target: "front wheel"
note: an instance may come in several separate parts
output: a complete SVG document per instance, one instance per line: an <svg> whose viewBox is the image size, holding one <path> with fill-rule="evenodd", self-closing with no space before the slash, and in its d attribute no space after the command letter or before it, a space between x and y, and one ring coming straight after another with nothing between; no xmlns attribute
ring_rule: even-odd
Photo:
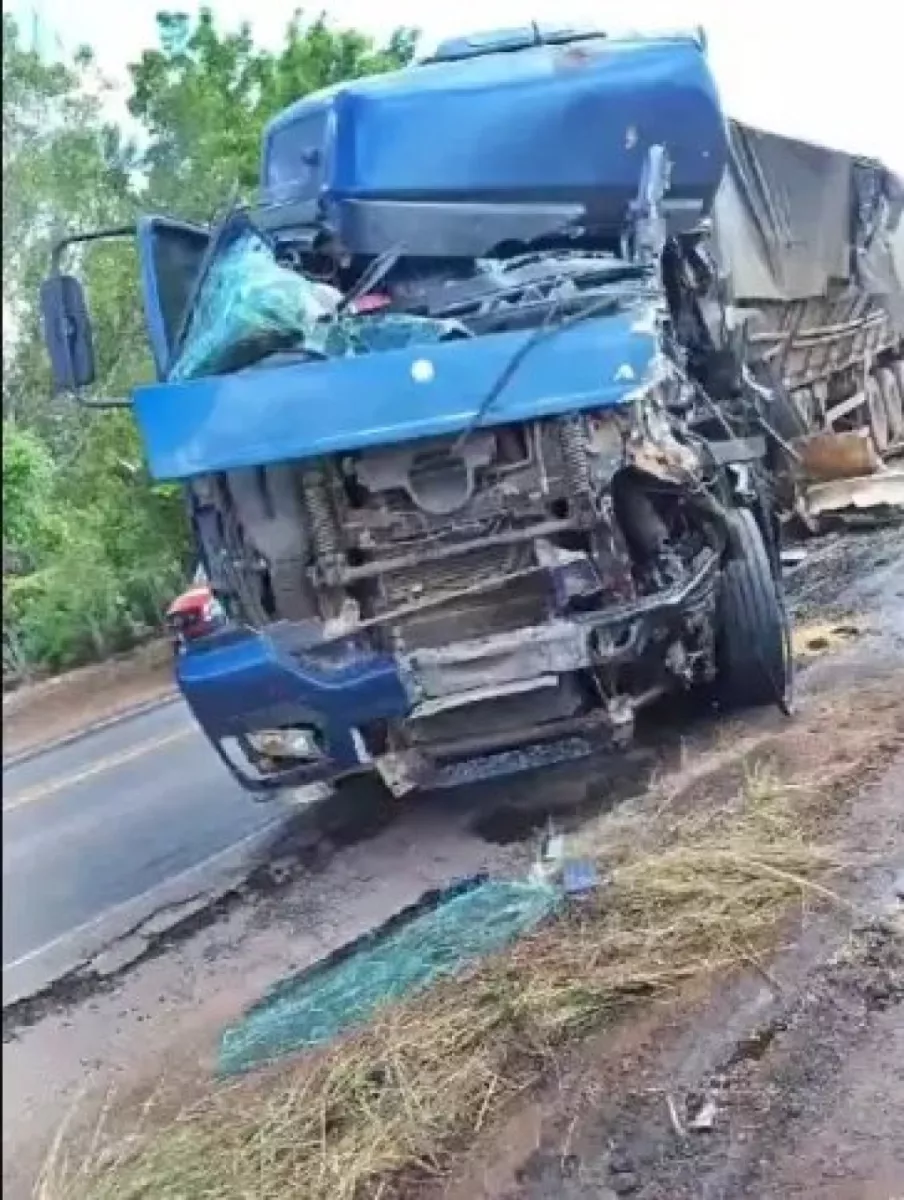
<svg viewBox="0 0 904 1200"><path fill-rule="evenodd" d="M793 687L793 664L789 621L782 597L780 580L775 577L760 527L750 509L738 509L731 514L733 553L723 567L717 606L716 657L716 689L719 702L725 708L738 709L776 703L786 714L791 710Z"/></svg>

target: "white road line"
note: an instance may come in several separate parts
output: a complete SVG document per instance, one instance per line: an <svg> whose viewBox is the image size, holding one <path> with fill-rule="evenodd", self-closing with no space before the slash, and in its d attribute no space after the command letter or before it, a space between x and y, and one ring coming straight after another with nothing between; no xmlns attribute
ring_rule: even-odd
<svg viewBox="0 0 904 1200"><path fill-rule="evenodd" d="M3 813L11 812L33 802L47 798L166 746L187 738L195 731L193 726L187 726L170 734L142 742L118 753L107 756L80 771L56 778L35 786L11 797L2 807Z"/></svg>
<svg viewBox="0 0 904 1200"><path fill-rule="evenodd" d="M71 939L88 932L103 922L152 896L162 888L172 886L196 873L207 869L234 854L244 846L262 838L264 834L286 823L286 813L213 855L174 875L129 899L111 907L94 917L10 962L3 964L3 972L15 970Z"/></svg>

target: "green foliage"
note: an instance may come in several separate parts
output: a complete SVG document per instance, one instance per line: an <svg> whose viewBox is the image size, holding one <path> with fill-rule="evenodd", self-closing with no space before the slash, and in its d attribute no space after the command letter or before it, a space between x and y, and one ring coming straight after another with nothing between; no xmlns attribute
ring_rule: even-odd
<svg viewBox="0 0 904 1200"><path fill-rule="evenodd" d="M195 21L181 13L164 12L158 15L159 48L146 50L131 70L133 90L128 108L152 134L146 158L149 194L159 206L208 220L237 194L247 196L257 188L261 135L266 121L279 110L308 93L344 80L397 67L411 60L416 40L413 31L399 30L385 47L376 47L370 39L355 30L333 30L322 17L306 25L297 14L288 25L282 48L274 54L256 47L247 22L230 34L219 31L212 10L203 8Z"/></svg>
<svg viewBox="0 0 904 1200"><path fill-rule="evenodd" d="M23 48L14 19L3 13L3 223L4 337L3 414L39 431L53 453L65 449L76 422L70 410L51 398L36 301L39 283L47 271L50 246L60 232L126 221L139 210L131 179L137 161L134 148L116 128L101 120L102 82L96 79L89 51L81 52L73 65L45 64L36 54ZM97 286L98 345L104 369L115 346L124 344L115 337L124 315L136 311L137 287L134 274L107 270L92 258L86 265L93 300Z"/></svg>
<svg viewBox="0 0 904 1200"><path fill-rule="evenodd" d="M14 19L3 13L3 361L4 653L11 644L30 666L61 669L125 648L156 626L191 562L181 490L149 480L134 423L127 412L93 413L52 395L37 306L38 286L48 267L50 247L59 233L128 224L142 211L166 211L205 220L257 186L262 128L279 109L317 88L405 64L414 54L416 35L401 29L382 47L357 31L331 28L322 17L307 24L297 14L288 25L281 47L272 52L255 45L249 25L223 32L207 8L195 18L167 11L158 16L159 46L145 50L131 69L130 111L145 130L140 149L103 116L105 85L86 47L68 63L48 63L24 46ZM72 255L68 265L84 282L90 302L98 368L97 395L121 395L152 374L141 309L134 245L123 241L102 243Z"/></svg>
<svg viewBox="0 0 904 1200"><path fill-rule="evenodd" d="M19 428L11 422L4 422L2 457L3 478L2 483L3 530L4 558L8 556L20 570L34 557L56 550L62 542L62 527L49 502L54 476L54 463L48 450L33 432Z"/></svg>
<svg viewBox="0 0 904 1200"><path fill-rule="evenodd" d="M14 630L19 651L28 662L58 669L94 659L129 646L160 624L165 605L184 576L187 559L181 497L179 493L160 494L150 486L140 462L136 433L128 415L118 413L106 422L99 413L86 434L83 451L64 468L53 463L48 450L33 433L8 424L4 430L3 462L4 550L10 574L4 576L4 625Z"/></svg>

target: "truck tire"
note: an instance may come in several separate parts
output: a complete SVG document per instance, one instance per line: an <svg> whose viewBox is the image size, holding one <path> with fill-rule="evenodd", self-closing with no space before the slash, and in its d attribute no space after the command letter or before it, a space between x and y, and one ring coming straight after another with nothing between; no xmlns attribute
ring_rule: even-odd
<svg viewBox="0 0 904 1200"><path fill-rule="evenodd" d="M899 396L904 407L904 358L900 358L894 361L891 368L897 383Z"/></svg>
<svg viewBox="0 0 904 1200"><path fill-rule="evenodd" d="M866 380L865 391L866 409L869 428L877 451L880 455L884 455L889 445L889 426L888 413L882 387L877 377L871 376Z"/></svg>
<svg viewBox="0 0 904 1200"><path fill-rule="evenodd" d="M731 514L734 551L723 567L717 606L716 650L716 695L721 708L736 709L776 704L787 714L792 705L793 671L789 623L781 592L781 583L774 576L764 539L754 514L748 509L740 509Z"/></svg>
<svg viewBox="0 0 904 1200"><path fill-rule="evenodd" d="M878 380L885 406L888 426L889 442L894 445L904 437L904 385L899 377L901 373L893 366L888 366L881 369L878 373Z"/></svg>

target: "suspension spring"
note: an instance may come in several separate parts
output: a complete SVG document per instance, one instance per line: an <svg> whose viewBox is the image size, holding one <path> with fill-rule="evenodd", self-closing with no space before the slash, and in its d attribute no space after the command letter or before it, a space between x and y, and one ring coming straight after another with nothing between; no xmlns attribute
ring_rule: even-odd
<svg viewBox="0 0 904 1200"><path fill-rule="evenodd" d="M591 473L587 450L586 436L583 423L579 417L566 417L559 423L559 433L566 475L569 485L576 495L585 496L591 495L593 490Z"/></svg>
<svg viewBox="0 0 904 1200"><path fill-rule="evenodd" d="M336 564L341 557L342 549L340 535L335 516L326 473L322 467L314 467L304 472L302 482L303 495L309 519L312 541L318 559L326 566Z"/></svg>

